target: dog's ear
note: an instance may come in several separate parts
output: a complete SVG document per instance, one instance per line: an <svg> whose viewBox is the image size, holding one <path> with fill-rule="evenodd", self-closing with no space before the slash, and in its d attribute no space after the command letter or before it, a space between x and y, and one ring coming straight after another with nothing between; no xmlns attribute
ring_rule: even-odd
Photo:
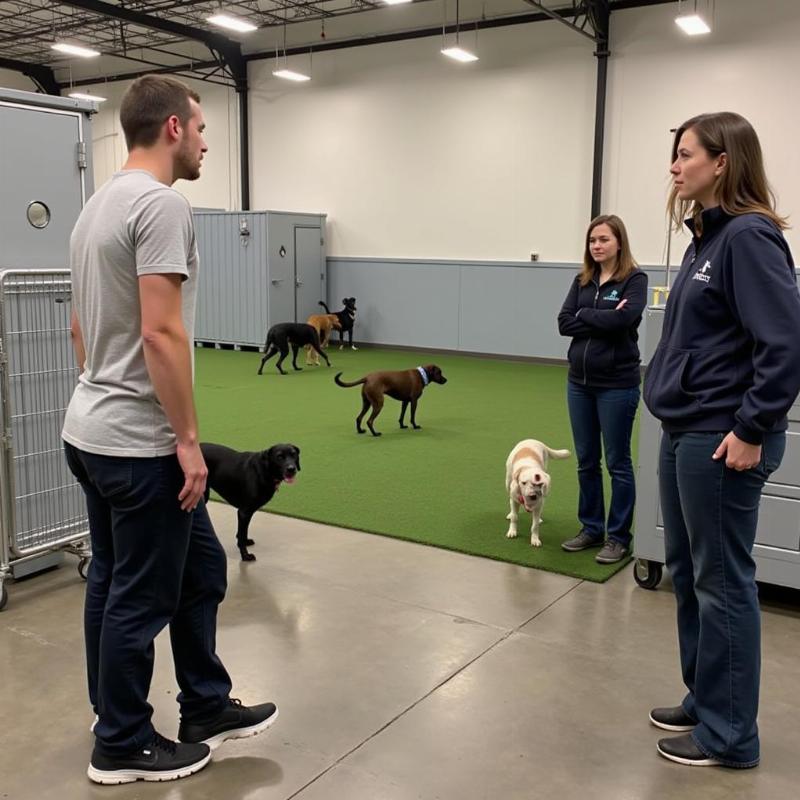
<svg viewBox="0 0 800 800"><path fill-rule="evenodd" d="M296 446L292 445L293 450L294 450L296 461L297 471L300 471L301 467L300 466L300 449Z"/></svg>

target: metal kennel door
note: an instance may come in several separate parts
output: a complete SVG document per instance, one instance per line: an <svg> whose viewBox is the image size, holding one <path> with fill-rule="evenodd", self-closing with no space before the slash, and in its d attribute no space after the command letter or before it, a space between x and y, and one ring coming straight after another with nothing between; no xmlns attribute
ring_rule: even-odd
<svg viewBox="0 0 800 800"><path fill-rule="evenodd" d="M325 299L324 272L324 257L321 228L297 226L294 229L295 270L295 321L304 322L312 314L324 313L318 302Z"/></svg>
<svg viewBox="0 0 800 800"><path fill-rule="evenodd" d="M2 408L2 456L0 460L0 490L2 510L3 539L13 558L64 547L89 535L84 495L66 465L61 437L63 418L78 376L70 335L71 287L69 270L11 270L0 272L0 404Z"/></svg>

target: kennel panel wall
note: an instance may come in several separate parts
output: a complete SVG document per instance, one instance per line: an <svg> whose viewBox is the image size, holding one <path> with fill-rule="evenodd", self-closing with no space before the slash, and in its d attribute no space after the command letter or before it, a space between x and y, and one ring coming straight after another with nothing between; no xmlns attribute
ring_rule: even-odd
<svg viewBox="0 0 800 800"><path fill-rule="evenodd" d="M579 265L566 263L494 262L469 261L378 259L331 257L328 261L329 306L340 308L342 296L357 296L358 311L353 339L363 343L427 348L544 359L565 360L569 341L558 333L556 318ZM651 288L664 282L664 268L647 268ZM644 322L640 328L640 344L643 350L646 334Z"/></svg>

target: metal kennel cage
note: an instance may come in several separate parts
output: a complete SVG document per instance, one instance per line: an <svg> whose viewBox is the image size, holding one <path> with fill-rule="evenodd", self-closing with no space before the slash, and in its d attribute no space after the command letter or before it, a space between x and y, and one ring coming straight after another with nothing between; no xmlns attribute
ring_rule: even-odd
<svg viewBox="0 0 800 800"><path fill-rule="evenodd" d="M0 610L8 600L4 584L26 561L34 559L49 551L65 550L79 556L79 573L85 577L90 557L87 516L83 492L69 470L64 457L61 430L65 411L78 377L70 334L71 286L69 270L7 270L0 273L0 446Z"/></svg>

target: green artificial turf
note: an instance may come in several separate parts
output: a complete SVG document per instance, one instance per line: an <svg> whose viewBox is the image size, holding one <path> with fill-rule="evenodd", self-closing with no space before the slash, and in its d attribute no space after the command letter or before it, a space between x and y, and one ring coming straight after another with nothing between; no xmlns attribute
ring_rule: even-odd
<svg viewBox="0 0 800 800"><path fill-rule="evenodd" d="M302 471L293 485L283 485L267 508L272 512L403 539L601 582L617 572L626 562L603 567L594 561L597 549L570 554L560 549L560 542L578 533L576 459L551 460L552 490L544 505L541 549L529 546L529 514L520 513L519 538L506 539L508 500L504 485L506 457L514 445L523 438L537 438L554 448L573 448L566 405L566 368L457 355L434 355L409 351L363 348L356 352L333 347L328 351L333 367L305 367L302 372L292 372L289 358L283 365L290 374L279 376L272 358L261 377L256 374L261 354L208 348L196 349L196 394L202 439L242 450L259 450L282 441L300 446ZM354 380L375 369L404 369L427 363L439 364L449 383L427 386L419 403L416 419L422 430L399 429L400 404L388 397L375 426L384 435L356 434L354 420L361 407L360 387L345 389L334 385L333 376L342 370L344 380Z"/></svg>

